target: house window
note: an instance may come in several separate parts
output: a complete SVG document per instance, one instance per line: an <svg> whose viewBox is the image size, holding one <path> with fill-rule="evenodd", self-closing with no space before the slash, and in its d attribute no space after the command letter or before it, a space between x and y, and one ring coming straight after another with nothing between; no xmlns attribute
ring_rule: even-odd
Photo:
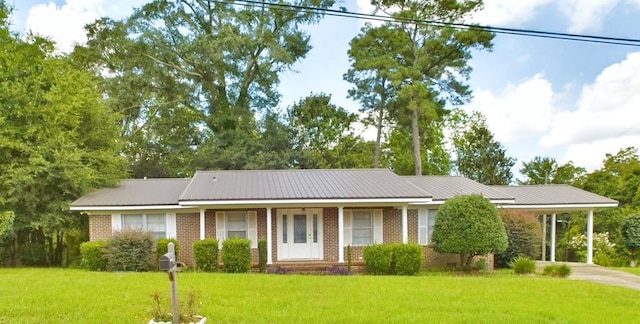
<svg viewBox="0 0 640 324"><path fill-rule="evenodd" d="M237 237L247 239L247 217L246 212L242 211L234 211L232 212L226 212L226 232L227 230L226 237L228 238L233 237Z"/></svg>
<svg viewBox="0 0 640 324"><path fill-rule="evenodd" d="M351 241L354 246L368 245L373 243L373 219L371 210L352 210L352 239Z"/></svg>
<svg viewBox="0 0 640 324"><path fill-rule="evenodd" d="M133 229L147 231L151 233L154 239L166 237L166 214L122 214L122 229Z"/></svg>
<svg viewBox="0 0 640 324"><path fill-rule="evenodd" d="M419 210L419 244L423 245L427 245L431 243L431 239L436 216L438 210L432 209L425 210Z"/></svg>

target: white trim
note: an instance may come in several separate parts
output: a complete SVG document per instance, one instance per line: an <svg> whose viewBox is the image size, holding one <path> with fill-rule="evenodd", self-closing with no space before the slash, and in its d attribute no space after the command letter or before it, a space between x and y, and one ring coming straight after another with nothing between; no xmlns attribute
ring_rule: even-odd
<svg viewBox="0 0 640 324"><path fill-rule="evenodd" d="M258 246L257 221L257 212L255 211L247 211L246 213L247 225L247 237L251 242L251 248L257 248Z"/></svg>
<svg viewBox="0 0 640 324"><path fill-rule="evenodd" d="M200 232L200 240L206 239L205 238L205 209L200 209L199 216L200 216L199 220Z"/></svg>
<svg viewBox="0 0 640 324"><path fill-rule="evenodd" d="M399 204L419 204L431 202L431 198L367 198L365 199L289 199L267 200L213 200L191 201L183 201L179 202L180 206L194 206L241 205L263 205L267 204L272 205L282 205L286 206L303 204L307 207L316 207L308 205L313 204L323 205L340 204L364 204L371 203L379 205L392 203ZM78 210L87 210L85 209L79 208Z"/></svg>
<svg viewBox="0 0 640 324"><path fill-rule="evenodd" d="M514 205L502 205L498 206L499 208L518 209L546 210L581 210L594 208L609 207L617 207L619 203L602 203L598 204L551 204L529 205L524 204L520 205L512 204Z"/></svg>
<svg viewBox="0 0 640 324"><path fill-rule="evenodd" d="M179 209L194 208L192 207L187 207L180 205L141 205L139 206L79 206L71 206L70 209L72 211L106 211L113 210L126 211L149 210L175 209Z"/></svg>
<svg viewBox="0 0 640 324"><path fill-rule="evenodd" d="M176 213L166 213L166 218L165 216L166 222L166 237L169 238L177 238L177 218Z"/></svg>
<svg viewBox="0 0 640 324"><path fill-rule="evenodd" d="M428 244L428 209L424 208L419 208L418 211L418 244L423 245L423 246Z"/></svg>
<svg viewBox="0 0 640 324"><path fill-rule="evenodd" d="M118 213L114 213L112 214L111 215L111 225L112 233L115 232L120 231L122 228L122 214Z"/></svg>
<svg viewBox="0 0 640 324"><path fill-rule="evenodd" d="M340 263L344 263L344 241L345 237L344 232L344 207L339 205L338 210L338 262Z"/></svg>
<svg viewBox="0 0 640 324"><path fill-rule="evenodd" d="M218 241L219 245L219 249L222 249L222 244L224 240L226 237L226 230L225 226L226 222L225 212L219 211L218 210L215 214L216 224L216 238Z"/></svg>
<svg viewBox="0 0 640 324"><path fill-rule="evenodd" d="M415 205L419 206L424 205L438 205L438 206L443 204L447 201L445 200L430 200L432 201L424 202L417 202L409 203L409 205ZM515 199L489 199L490 202L494 204L513 204L515 203Z"/></svg>
<svg viewBox="0 0 640 324"><path fill-rule="evenodd" d="M587 219L587 250L586 263L589 264L593 264L593 210L589 210L588 212Z"/></svg>
<svg viewBox="0 0 640 324"><path fill-rule="evenodd" d="M272 210L271 206L266 208L267 228L267 235L266 239L267 245L267 265L271 265L273 263L272 256L273 253L272 248Z"/></svg>
<svg viewBox="0 0 640 324"><path fill-rule="evenodd" d="M552 262L556 262L555 258L556 238L556 224L557 226L556 219L556 215L554 212L551 216L550 237L550 261Z"/></svg>
<svg viewBox="0 0 640 324"><path fill-rule="evenodd" d="M373 242L374 244L379 243L383 243L383 210L381 209L374 209L373 212Z"/></svg>

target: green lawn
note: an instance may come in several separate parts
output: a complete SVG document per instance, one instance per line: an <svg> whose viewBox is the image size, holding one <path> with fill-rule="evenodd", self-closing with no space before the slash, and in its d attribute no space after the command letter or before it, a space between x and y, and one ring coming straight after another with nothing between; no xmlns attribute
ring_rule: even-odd
<svg viewBox="0 0 640 324"><path fill-rule="evenodd" d="M443 323L461 322L512 323L640 323L640 291L619 287L572 280L541 277L521 277L500 273L490 276L468 276L430 275L413 277L334 276L265 275L257 274L238 275L194 273L178 273L178 286L182 293L189 287L196 287L203 296L201 313L209 317L211 323L380 323L432 322ZM100 273L66 269L0 269L0 323L143 323L149 320L147 310L150 306L150 293L157 289L169 295L169 283L165 273Z"/></svg>
<svg viewBox="0 0 640 324"><path fill-rule="evenodd" d="M640 267L633 268L629 267L618 267L616 268L612 268L614 269L627 272L638 275L640 275Z"/></svg>

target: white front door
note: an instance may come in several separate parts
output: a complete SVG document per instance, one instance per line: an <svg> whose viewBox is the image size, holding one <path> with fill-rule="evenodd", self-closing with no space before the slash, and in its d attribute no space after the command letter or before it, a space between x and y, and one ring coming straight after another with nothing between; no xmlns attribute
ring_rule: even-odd
<svg viewBox="0 0 640 324"><path fill-rule="evenodd" d="M323 259L322 222L322 209L278 209L277 227L278 247L278 260L298 260Z"/></svg>

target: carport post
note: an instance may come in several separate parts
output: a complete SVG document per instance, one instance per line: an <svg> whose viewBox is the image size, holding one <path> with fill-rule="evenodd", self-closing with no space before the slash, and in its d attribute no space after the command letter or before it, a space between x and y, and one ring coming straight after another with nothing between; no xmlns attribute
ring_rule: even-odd
<svg viewBox="0 0 640 324"><path fill-rule="evenodd" d="M551 223L550 244L550 259L551 263L556 261L555 257L556 239L556 215L555 213L551 215Z"/></svg>
<svg viewBox="0 0 640 324"><path fill-rule="evenodd" d="M546 261L546 243L547 231L546 233L547 216L548 215L544 214L542 220L542 254L541 252L542 261Z"/></svg>
<svg viewBox="0 0 640 324"><path fill-rule="evenodd" d="M586 263L589 264L593 264L593 210L589 210L587 218L587 254Z"/></svg>

